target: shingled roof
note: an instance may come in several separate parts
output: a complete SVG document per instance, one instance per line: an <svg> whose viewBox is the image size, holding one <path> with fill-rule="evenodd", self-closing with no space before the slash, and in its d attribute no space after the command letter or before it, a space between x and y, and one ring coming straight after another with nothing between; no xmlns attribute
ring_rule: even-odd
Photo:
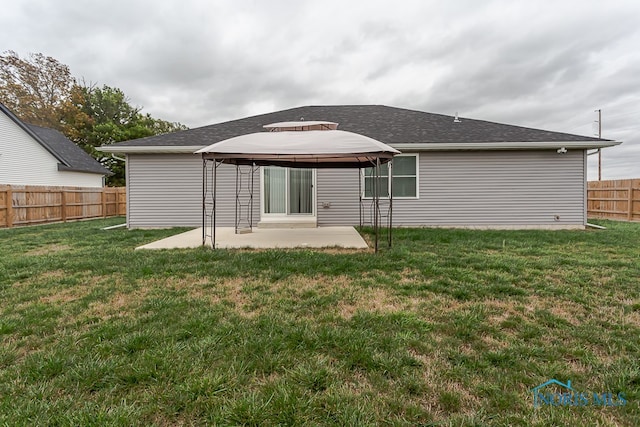
<svg viewBox="0 0 640 427"><path fill-rule="evenodd" d="M497 123L460 117L458 122L451 116L380 105L343 105L341 106L307 106L289 109L162 135L143 138L119 143L108 147L111 152L117 147L155 147L206 146L219 141L245 134L264 131L263 125L276 122L307 120L326 120L339 123L339 129L364 135L388 144L429 143L473 143L510 142L536 142L607 141L609 140Z"/></svg>
<svg viewBox="0 0 640 427"><path fill-rule="evenodd" d="M110 171L104 167L87 153L71 141L58 131L53 129L27 124L27 127L33 131L46 145L46 146L61 162L57 168L62 171L72 171L93 173L105 175L113 175Z"/></svg>
<svg viewBox="0 0 640 427"><path fill-rule="evenodd" d="M59 161L58 170L63 171L71 171L100 174L103 175L113 175L110 171L104 167L83 150L58 131L53 129L36 126L25 123L12 113L7 107L0 103L0 110L4 113L50 153Z"/></svg>

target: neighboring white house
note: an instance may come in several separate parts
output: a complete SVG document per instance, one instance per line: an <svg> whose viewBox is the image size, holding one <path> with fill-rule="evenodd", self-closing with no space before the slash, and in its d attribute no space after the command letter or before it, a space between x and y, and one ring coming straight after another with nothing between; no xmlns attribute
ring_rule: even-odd
<svg viewBox="0 0 640 427"><path fill-rule="evenodd" d="M237 136L262 131L265 124L300 120L322 120L339 123L339 129L362 134L387 144L403 152L393 160L393 224L400 226L429 226L507 228L583 228L586 224L586 200L587 150L618 145L615 141L377 105L354 106L309 106L280 111L168 134L144 138L101 147L102 151L127 155L127 219L129 228L202 225L202 159L195 151L216 142ZM310 169L305 171L263 167L254 183L255 223L271 226L275 223L290 224L302 221L312 225L357 225L360 219L360 197L367 201L370 182L366 172L350 169ZM235 211L235 167L222 165L218 172L217 225L233 226Z"/></svg>
<svg viewBox="0 0 640 427"><path fill-rule="evenodd" d="M89 187L102 187L105 176L111 173L82 149L56 130L30 125L23 122L4 106L0 103L0 184L19 185L64 186Z"/></svg>

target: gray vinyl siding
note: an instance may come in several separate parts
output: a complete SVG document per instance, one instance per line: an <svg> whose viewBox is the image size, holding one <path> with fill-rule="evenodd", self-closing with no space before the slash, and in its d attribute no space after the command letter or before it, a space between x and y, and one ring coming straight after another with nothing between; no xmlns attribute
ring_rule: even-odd
<svg viewBox="0 0 640 427"><path fill-rule="evenodd" d="M419 197L415 199L394 199L393 222L395 226L479 226L483 227L580 226L586 225L585 194L586 183L584 150L574 150L564 154L558 154L553 150L547 151L419 152ZM318 171L318 225L355 225L359 222L358 199L358 177L356 171ZM322 201L331 201L331 208L323 208ZM365 222L369 221L370 209L365 209Z"/></svg>
<svg viewBox="0 0 640 427"><path fill-rule="evenodd" d="M358 181L360 178L360 173L359 169L318 169L316 177L317 189L317 220L318 226L328 226L357 225L359 222L359 193ZM327 202L330 206L324 207Z"/></svg>
<svg viewBox="0 0 640 427"><path fill-rule="evenodd" d="M565 226L586 224L584 191L586 184L584 161L585 150L573 150L563 155L551 151L505 151L420 153L420 200L394 200L394 224L400 225L477 226Z"/></svg>
<svg viewBox="0 0 640 427"><path fill-rule="evenodd" d="M492 151L420 152L419 156L418 199L394 199L393 222L395 226L433 226L532 227L583 226L586 222L585 204L586 184L586 155L584 150L571 150L565 154L557 154L554 150L536 151ZM200 226L202 221L202 162L198 156L187 154L128 155L128 221L131 228L182 226ZM317 220L319 226L355 225L359 223L358 187L359 171L354 169L318 169L316 178ZM235 167L224 165L218 169L218 203L217 226L233 226L235 212ZM260 219L260 174L256 173L254 183L254 225ZM371 209L365 210L365 223L370 221Z"/></svg>
<svg viewBox="0 0 640 427"><path fill-rule="evenodd" d="M145 228L179 226L202 226L202 161L199 156L188 154L133 154L127 156L128 180L128 227L133 228ZM218 183L217 187L218 211L216 220L219 226L233 226L235 215L235 166L221 165L217 171ZM254 197L254 218L259 218L259 175L256 174Z"/></svg>

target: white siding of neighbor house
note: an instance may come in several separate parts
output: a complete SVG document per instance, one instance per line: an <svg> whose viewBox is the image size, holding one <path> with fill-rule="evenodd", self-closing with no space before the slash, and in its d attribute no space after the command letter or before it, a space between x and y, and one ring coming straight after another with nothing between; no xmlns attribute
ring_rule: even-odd
<svg viewBox="0 0 640 427"><path fill-rule="evenodd" d="M202 226L202 160L199 155L189 154L131 154L127 156L128 224L129 228L145 228L179 226ZM235 217L235 166L221 165L217 171L217 226L233 226ZM260 205L259 198L259 173L256 173L254 183L254 219L256 223L259 218Z"/></svg>
<svg viewBox="0 0 640 427"><path fill-rule="evenodd" d="M64 186L93 187L102 187L103 182L102 175L98 174L66 171L58 171L59 161L11 119L4 114L0 112L0 184L21 185Z"/></svg>
<svg viewBox="0 0 640 427"><path fill-rule="evenodd" d="M423 152L419 154L419 197L415 199L394 199L393 224L399 226L424 226L542 228L582 227L586 224L585 201L586 188L585 169L586 155L584 150L571 150L565 154L541 151L491 151ZM202 224L202 161L198 156L187 154L128 155L128 218L130 227L198 226ZM342 225L355 225L359 223L358 189L359 171L352 169L318 169L317 174L317 217L319 226ZM233 226L235 203L235 167L223 165L218 171L218 226ZM254 223L259 219L259 173L254 184ZM369 220L369 210L365 208L365 222Z"/></svg>

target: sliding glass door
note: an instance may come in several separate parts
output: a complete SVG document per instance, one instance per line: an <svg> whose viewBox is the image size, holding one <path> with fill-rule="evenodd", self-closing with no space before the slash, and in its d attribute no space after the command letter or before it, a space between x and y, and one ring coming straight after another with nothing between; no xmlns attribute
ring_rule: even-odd
<svg viewBox="0 0 640 427"><path fill-rule="evenodd" d="M304 214L309 215L313 214L313 173L312 169L288 169L289 181L289 185L288 214Z"/></svg>
<svg viewBox="0 0 640 427"><path fill-rule="evenodd" d="M263 167L263 213L277 215L314 215L313 169L285 168L273 166Z"/></svg>
<svg viewBox="0 0 640 427"><path fill-rule="evenodd" d="M277 167L264 167L264 213L269 214L286 214L286 169Z"/></svg>

